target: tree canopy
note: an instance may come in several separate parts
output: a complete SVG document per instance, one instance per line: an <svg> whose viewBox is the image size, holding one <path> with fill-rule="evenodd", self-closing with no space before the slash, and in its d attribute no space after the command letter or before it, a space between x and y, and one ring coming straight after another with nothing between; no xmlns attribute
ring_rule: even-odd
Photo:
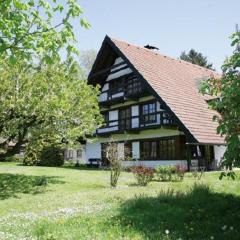
<svg viewBox="0 0 240 240"><path fill-rule="evenodd" d="M231 37L232 41L231 45L235 47L232 56L227 58L222 66L223 73L220 78L212 78L207 80L203 82L200 91L204 94L208 94L214 97L215 99L209 103L211 108L220 112L222 117L215 117L214 120L218 121L219 125L217 130L219 134L225 136L227 147L227 149L224 155L224 159L221 164L230 170L233 166L240 166L240 32L236 31Z"/></svg>
<svg viewBox="0 0 240 240"><path fill-rule="evenodd" d="M187 54L184 50L181 54L180 57L180 59L191 63L194 64L210 69L213 69L213 65L212 63L208 63L207 57L202 55L202 53L200 53L193 49L191 49Z"/></svg>
<svg viewBox="0 0 240 240"><path fill-rule="evenodd" d="M58 143L63 142L76 142L76 140L94 132L101 122L97 99L98 89L88 85L82 77L80 66L73 60L74 55L79 53L75 47L76 40L71 22L75 18L79 20L79 26L89 28L90 24L82 18L82 10L75 0L66 0L65 8L56 0L49 1L41 0L5 0L0 3L0 97L0 159L17 153L22 145L37 147L50 142ZM62 59L62 52L66 52L66 58ZM58 14L58 18L54 17Z"/></svg>

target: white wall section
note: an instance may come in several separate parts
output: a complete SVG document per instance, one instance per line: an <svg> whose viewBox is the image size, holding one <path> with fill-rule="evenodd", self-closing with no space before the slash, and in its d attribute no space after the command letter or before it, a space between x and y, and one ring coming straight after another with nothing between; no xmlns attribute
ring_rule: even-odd
<svg viewBox="0 0 240 240"><path fill-rule="evenodd" d="M140 159L140 145L139 141L135 141L137 142L132 142L132 155L133 159Z"/></svg>
<svg viewBox="0 0 240 240"><path fill-rule="evenodd" d="M214 154L217 166L218 164L219 166L220 161L221 161L226 150L226 146L222 145L215 145L214 148Z"/></svg>
<svg viewBox="0 0 240 240"><path fill-rule="evenodd" d="M95 142L97 143L87 143L86 146L86 157L87 161L91 158L100 158L101 160L101 143L99 142Z"/></svg>

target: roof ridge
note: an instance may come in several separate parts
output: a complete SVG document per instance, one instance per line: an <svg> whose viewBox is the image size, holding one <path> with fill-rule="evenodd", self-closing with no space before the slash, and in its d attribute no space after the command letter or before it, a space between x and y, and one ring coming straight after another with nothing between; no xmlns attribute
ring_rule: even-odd
<svg viewBox="0 0 240 240"><path fill-rule="evenodd" d="M109 37L111 40L121 42L128 45L129 46L135 47L135 48L150 52L152 54L159 55L161 57L168 58L168 59L176 61L184 64L198 69L203 70L212 74L220 75L219 73L214 70L208 69L204 67L188 62L184 60L179 59L165 55L164 55L159 52L155 52L151 50L144 47L133 44L130 43L125 41L110 37Z"/></svg>

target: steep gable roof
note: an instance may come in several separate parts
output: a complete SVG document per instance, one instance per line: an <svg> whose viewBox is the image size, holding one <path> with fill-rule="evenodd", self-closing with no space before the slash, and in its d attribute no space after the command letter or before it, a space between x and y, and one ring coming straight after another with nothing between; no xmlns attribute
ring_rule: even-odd
<svg viewBox="0 0 240 240"><path fill-rule="evenodd" d="M215 72L187 62L165 56L148 49L140 47L118 40L106 36L104 42L108 42L129 64L147 83L149 88L151 89L156 97L160 98L162 102L166 104L166 106L175 116L184 128L192 137L192 139L188 141L209 144L224 144L224 138L216 133L217 123L212 121L213 116L219 113L209 109L205 98L198 91L198 86L200 81L211 76L219 77L219 75Z"/></svg>

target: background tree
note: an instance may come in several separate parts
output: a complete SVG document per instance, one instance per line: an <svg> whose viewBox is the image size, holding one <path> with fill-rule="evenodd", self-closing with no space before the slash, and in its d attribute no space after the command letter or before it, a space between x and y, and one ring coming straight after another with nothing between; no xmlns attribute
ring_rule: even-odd
<svg viewBox="0 0 240 240"><path fill-rule="evenodd" d="M80 56L80 66L82 70L83 68L83 78L87 78L89 73L90 73L92 67L96 58L97 54L96 50L92 49L87 50L81 51Z"/></svg>
<svg viewBox="0 0 240 240"><path fill-rule="evenodd" d="M18 152L20 148L23 144L27 145L27 149L34 149L52 142L58 143L62 141L72 143L77 139L93 133L101 122L97 99L98 89L87 85L86 81L82 81L80 74L81 70L73 60L73 55L78 53L74 45L76 41L71 23L72 18L78 18L80 25L86 28L90 26L81 16L82 10L75 0L67 0L64 9L60 1L30 0L26 1L14 0L0 1L0 79L1 83L0 88L0 158L5 158ZM67 52L67 57L63 61L61 52ZM9 143L14 143L14 145L10 150ZM56 14L60 20L56 23Z"/></svg>
<svg viewBox="0 0 240 240"><path fill-rule="evenodd" d="M207 57L203 56L202 54L198 52L193 49L191 49L187 54L184 50L181 54L180 57L180 59L191 63L194 64L210 69L213 69L213 64L209 63L208 64Z"/></svg>
<svg viewBox="0 0 240 240"><path fill-rule="evenodd" d="M222 66L223 74L221 78L212 78L202 83L200 91L204 94L208 94L216 98L215 100L210 102L210 107L221 112L221 117L215 115L214 120L218 121L219 125L217 129L218 133L226 137L227 148L223 160L221 164L228 169L230 169L234 166L240 166L240 32L238 31L231 36L232 42L232 46L236 47L231 57L227 58Z"/></svg>

